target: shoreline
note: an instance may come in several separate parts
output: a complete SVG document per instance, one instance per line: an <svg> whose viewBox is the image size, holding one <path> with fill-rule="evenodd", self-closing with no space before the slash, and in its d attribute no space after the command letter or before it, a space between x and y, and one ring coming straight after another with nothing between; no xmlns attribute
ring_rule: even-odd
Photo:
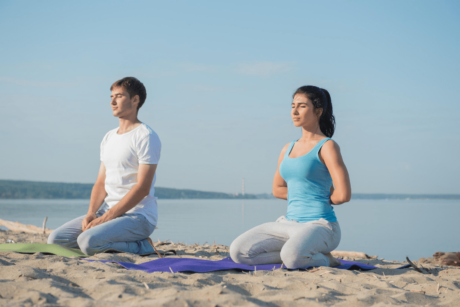
<svg viewBox="0 0 460 307"><path fill-rule="evenodd" d="M31 254L21 254L13 252L0 252L0 305L34 305L38 304L74 306L136 305L161 306L225 306L234 305L257 306L269 305L276 306L292 306L309 304L321 306L327 305L342 306L367 306L377 304L432 305L455 306L460 300L460 268L426 263L422 264L425 273L420 273L411 268L396 270L406 262L344 257L345 260L351 260L377 266L378 269L367 271L350 271L327 267L322 267L305 271L291 271L284 269L273 271L239 272L231 270L206 273L146 273L142 271L127 270L115 263L90 262L76 258L67 258L55 255ZM176 249L178 256L167 256L213 260L220 260L229 256L227 245L188 245L177 242L156 247L160 251ZM0 243L4 243L9 239L19 243L46 243L47 235L1 230L0 235ZM86 259L124 261L138 264L156 259L158 255L142 256L124 253L119 254L101 253ZM412 261L420 267L419 261Z"/></svg>

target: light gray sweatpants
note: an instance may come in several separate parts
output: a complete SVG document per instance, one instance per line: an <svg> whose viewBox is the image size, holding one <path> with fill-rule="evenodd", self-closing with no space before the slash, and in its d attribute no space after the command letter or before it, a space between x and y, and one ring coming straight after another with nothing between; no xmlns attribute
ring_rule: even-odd
<svg viewBox="0 0 460 307"><path fill-rule="evenodd" d="M273 222L265 223L249 230L241 235L233 241L230 247L230 256L234 262L252 265L283 263L288 268L301 268L311 266L330 266L328 257L324 255L335 249L339 244L341 237L341 230L338 222L329 222L324 219L303 223L287 220L284 215Z"/></svg>
<svg viewBox="0 0 460 307"><path fill-rule="evenodd" d="M142 255L146 255L154 253L153 248L147 240L154 230L156 226L149 223L145 216L138 214L125 214L121 216L82 232L82 222L85 216L81 216L66 223L52 232L48 238L48 244L56 244L71 248L79 248L87 255L92 255L108 251L112 251L127 252ZM95 214L98 217L102 216L105 212L104 207Z"/></svg>

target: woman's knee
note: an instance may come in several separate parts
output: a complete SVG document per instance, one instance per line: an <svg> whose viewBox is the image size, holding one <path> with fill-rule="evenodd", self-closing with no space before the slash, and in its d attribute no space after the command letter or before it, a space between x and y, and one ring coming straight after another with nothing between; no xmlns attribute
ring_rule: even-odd
<svg viewBox="0 0 460 307"><path fill-rule="evenodd" d="M245 258L243 255L241 243L240 237L237 237L231 244L229 250L230 256L233 261L237 263L244 263Z"/></svg>
<svg viewBox="0 0 460 307"><path fill-rule="evenodd" d="M287 247L289 246L284 246L288 248L283 247L280 254L282 260L285 266L290 269L299 268L305 267L310 261L312 257L312 253L304 253L306 252L301 253L300 250L296 249L291 249Z"/></svg>
<svg viewBox="0 0 460 307"><path fill-rule="evenodd" d="M253 250L253 246L250 244L248 244L248 238L247 234L242 234L231 243L230 248L230 256L234 262L249 265L255 265L253 257L257 256Z"/></svg>
<svg viewBox="0 0 460 307"><path fill-rule="evenodd" d="M253 244L248 243L247 238L240 236L231 243L230 248L230 257L234 262L249 265L255 265L262 264L259 256L263 254L267 254L264 248L257 243Z"/></svg>
<svg viewBox="0 0 460 307"><path fill-rule="evenodd" d="M288 249L283 248L280 253L280 256L283 263L287 268L295 268L299 262L300 256L298 252L294 250L295 251L292 251Z"/></svg>

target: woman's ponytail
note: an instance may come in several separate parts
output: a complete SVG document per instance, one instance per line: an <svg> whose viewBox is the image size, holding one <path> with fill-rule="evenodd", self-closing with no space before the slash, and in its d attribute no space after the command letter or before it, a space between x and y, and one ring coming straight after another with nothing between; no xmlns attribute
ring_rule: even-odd
<svg viewBox="0 0 460 307"><path fill-rule="evenodd" d="M321 89L324 93L326 98L326 102L324 106L323 107L323 111L319 120L319 123L321 131L328 137L332 137L334 133L335 129L335 118L333 114L333 109L331 99L329 92L325 89Z"/></svg>

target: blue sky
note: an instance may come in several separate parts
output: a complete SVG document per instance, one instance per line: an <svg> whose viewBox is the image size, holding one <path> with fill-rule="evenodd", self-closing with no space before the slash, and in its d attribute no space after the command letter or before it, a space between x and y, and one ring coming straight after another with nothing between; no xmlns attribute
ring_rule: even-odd
<svg viewBox="0 0 460 307"><path fill-rule="evenodd" d="M20 1L1 1L0 6L0 103L2 118L0 122L0 179L8 179L94 183L98 170L100 141L107 131L116 127L119 121L111 116L109 87L116 80L126 76L136 76L146 85L148 97L138 117L159 133L163 146L158 172L157 186L238 193L244 176L248 193L271 193L271 184L280 150L287 143L300 137L300 130L293 126L290 119L291 96L297 87L310 84L325 88L331 93L337 124L335 139L340 146L351 177L353 191L361 193L458 193L460 181L459 91L460 67L460 5L457 1L111 1Z"/></svg>

